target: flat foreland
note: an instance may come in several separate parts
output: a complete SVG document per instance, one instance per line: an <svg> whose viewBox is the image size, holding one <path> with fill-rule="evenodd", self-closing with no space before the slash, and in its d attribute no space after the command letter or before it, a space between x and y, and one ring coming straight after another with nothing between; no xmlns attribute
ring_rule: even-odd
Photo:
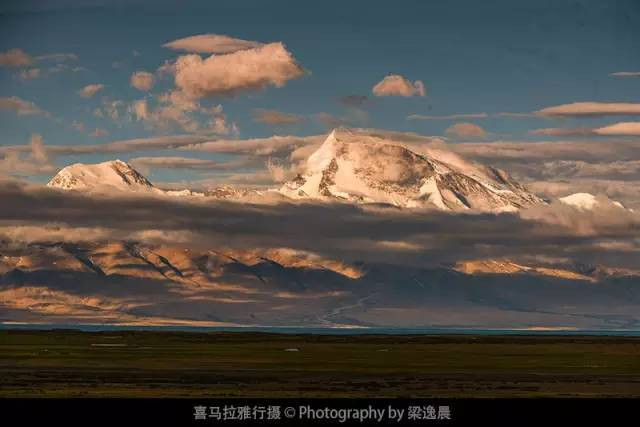
<svg viewBox="0 0 640 427"><path fill-rule="evenodd" d="M115 331L108 332L0 330L0 397L544 397L640 397L640 337L492 335L330 335L215 332Z"/></svg>

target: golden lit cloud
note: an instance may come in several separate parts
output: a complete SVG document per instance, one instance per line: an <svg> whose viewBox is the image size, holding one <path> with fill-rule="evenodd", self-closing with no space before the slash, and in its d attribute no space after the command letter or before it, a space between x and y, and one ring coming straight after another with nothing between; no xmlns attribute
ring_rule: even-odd
<svg viewBox="0 0 640 427"><path fill-rule="evenodd" d="M425 87L422 81L417 80L413 83L401 75L391 74L386 76L383 80L378 83L373 87L372 91L375 96L399 96L406 97L419 96L424 97L426 93Z"/></svg>

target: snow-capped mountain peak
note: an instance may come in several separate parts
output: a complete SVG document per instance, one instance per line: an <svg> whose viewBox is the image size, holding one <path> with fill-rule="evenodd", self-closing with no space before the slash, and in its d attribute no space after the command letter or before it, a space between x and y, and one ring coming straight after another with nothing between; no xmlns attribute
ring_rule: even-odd
<svg viewBox="0 0 640 427"><path fill-rule="evenodd" d="M47 186L53 188L58 188L68 190L125 191L145 191L149 192L157 189L140 173L127 163L120 160L114 160L96 164L87 164L77 163L64 168L50 180Z"/></svg>
<svg viewBox="0 0 640 427"><path fill-rule="evenodd" d="M338 141L336 137L336 130L333 130L327 137L321 147L313 153L307 160L307 168L308 172L318 172L323 170L328 167L336 152Z"/></svg>
<svg viewBox="0 0 640 427"><path fill-rule="evenodd" d="M512 211L530 204L542 202L540 198L529 192L522 186L513 180L503 171L473 163L445 150L433 150L420 154L398 141L356 130L339 129L331 132L321 146L306 160L306 172L281 187L280 192L288 197L346 201L360 203L386 203L401 207L434 207L445 210Z"/></svg>

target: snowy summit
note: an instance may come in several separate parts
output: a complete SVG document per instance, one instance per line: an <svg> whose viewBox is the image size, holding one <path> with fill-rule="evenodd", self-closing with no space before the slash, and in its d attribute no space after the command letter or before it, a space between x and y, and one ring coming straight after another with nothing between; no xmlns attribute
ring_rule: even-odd
<svg viewBox="0 0 640 427"><path fill-rule="evenodd" d="M152 183L148 181L145 177L128 164L120 160L114 160L96 164L87 164L77 163L64 168L50 180L47 186L53 188L58 188L68 190L85 190L108 191L112 190L127 191L140 191L151 192L156 190Z"/></svg>
<svg viewBox="0 0 640 427"><path fill-rule="evenodd" d="M319 149L308 158L305 173L284 184L279 192L291 198L331 199L359 203L386 203L401 207L433 207L443 210L514 211L531 204L543 202L539 197L529 192L504 171L470 162L447 150L429 150L428 154L420 154L397 142L380 136L346 129L332 131Z"/></svg>

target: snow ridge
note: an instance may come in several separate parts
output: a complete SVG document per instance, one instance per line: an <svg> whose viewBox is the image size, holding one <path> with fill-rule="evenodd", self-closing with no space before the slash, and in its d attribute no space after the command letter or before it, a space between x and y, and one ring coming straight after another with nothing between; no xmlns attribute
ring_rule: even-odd
<svg viewBox="0 0 640 427"><path fill-rule="evenodd" d="M592 211L596 208L610 206L631 211L633 210L626 209L619 201L612 200L605 195L596 196L590 193L576 193L557 199L562 203L571 206L581 211Z"/></svg>

